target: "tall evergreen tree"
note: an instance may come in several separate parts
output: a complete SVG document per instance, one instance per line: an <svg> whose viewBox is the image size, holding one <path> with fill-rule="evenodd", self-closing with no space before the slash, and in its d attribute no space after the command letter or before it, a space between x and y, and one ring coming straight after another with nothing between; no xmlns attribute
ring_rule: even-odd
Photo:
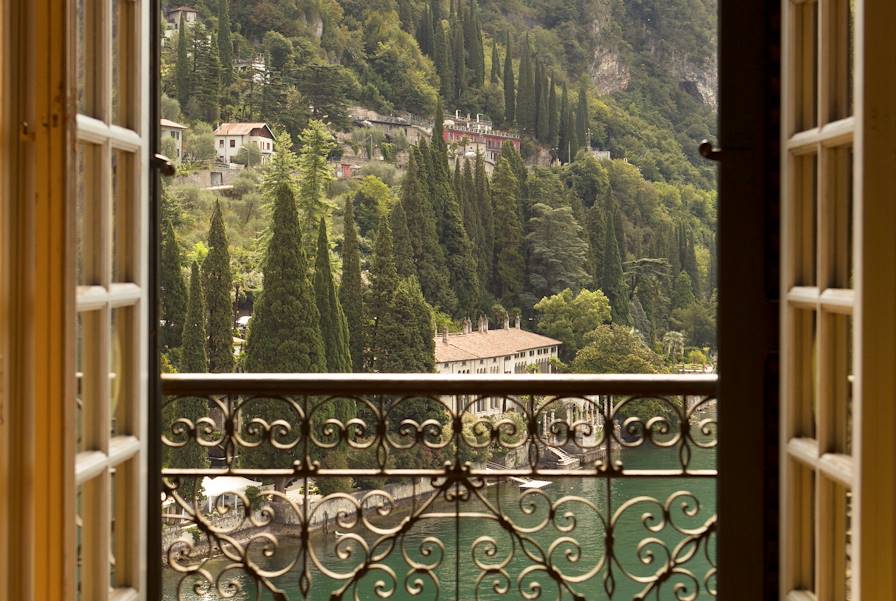
<svg viewBox="0 0 896 601"><path fill-rule="evenodd" d="M549 117L548 114L548 99L546 77L541 61L536 61L534 87L536 109L535 110L535 124L536 138L540 141L545 142L548 138Z"/></svg>
<svg viewBox="0 0 896 601"><path fill-rule="evenodd" d="M229 11L229 0L218 0L218 18L217 41L217 47L221 71L221 83L228 87L233 81L233 45L231 35L231 23Z"/></svg>
<svg viewBox="0 0 896 601"><path fill-rule="evenodd" d="M392 310L393 297L399 281L395 262L391 230L386 217L381 217L377 231L369 272L369 283L364 299L366 353L365 364L368 371L380 371L386 357L390 344L381 328Z"/></svg>
<svg viewBox="0 0 896 601"><path fill-rule="evenodd" d="M390 226L393 233L394 251L396 267L398 275L402 278L412 277L417 277L417 272L414 260L414 250L402 202L400 200L393 205L390 215Z"/></svg>
<svg viewBox="0 0 896 601"><path fill-rule="evenodd" d="M424 8L424 13L417 26L416 38L421 51L428 56L432 58L434 55L434 40L435 34L434 30L432 12L430 6L426 5Z"/></svg>
<svg viewBox="0 0 896 601"><path fill-rule="evenodd" d="M465 94L467 86L467 73L466 44L463 24L457 16L451 23L451 35L452 39L451 48L451 53L454 72L454 94L453 99L457 102Z"/></svg>
<svg viewBox="0 0 896 601"><path fill-rule="evenodd" d="M436 48L434 60L440 78L441 88L441 96L452 101L456 97L455 87L455 69L453 57L453 43L450 30L442 21L436 21L434 25L435 29L434 44Z"/></svg>
<svg viewBox="0 0 896 601"><path fill-rule="evenodd" d="M569 163L574 155L573 143L571 138L572 132L570 129L570 110L567 85L564 81L561 98L558 128L558 155L561 163L565 164Z"/></svg>
<svg viewBox="0 0 896 601"><path fill-rule="evenodd" d="M264 182L264 192L273 205L270 228L270 235L262 267L262 292L256 300L247 342L246 367L247 372L264 372L297 373L322 372L327 368L320 328L320 317L311 288L296 206L296 194L293 173L297 167L297 159L290 149L291 144L288 134L281 134L276 141L277 152L274 156ZM279 460L268 457L279 465L289 457Z"/></svg>
<svg viewBox="0 0 896 601"><path fill-rule="evenodd" d="M352 372L352 360L349 345L349 332L346 317L338 298L332 276L326 222L322 217L319 223L314 279L314 289L316 305L320 318L320 328L324 347L327 371L331 373Z"/></svg>
<svg viewBox="0 0 896 601"><path fill-rule="evenodd" d="M166 352L181 346L182 342L182 335L186 318L187 306L187 289L184 281L181 255L175 234L173 225L170 220L166 220L161 236L160 261L160 317L162 321L160 340L162 350Z"/></svg>
<svg viewBox="0 0 896 601"><path fill-rule="evenodd" d="M500 82L500 59L497 46L497 41L493 39L492 51L490 81L491 84L496 85Z"/></svg>
<svg viewBox="0 0 896 601"><path fill-rule="evenodd" d="M233 285L227 236L220 204L216 200L208 236L208 254L202 265L207 311L207 346L208 368L211 373L230 373L234 367L232 342L233 338L233 307L231 299L231 292Z"/></svg>
<svg viewBox="0 0 896 601"><path fill-rule="evenodd" d="M175 66L175 79L176 95L182 111L186 109L192 93L192 82L193 66L188 53L189 49L187 37L187 28L182 12L181 14L178 30L177 47L177 56Z"/></svg>
<svg viewBox="0 0 896 601"><path fill-rule="evenodd" d="M619 217L614 210L609 216L609 222L606 229L605 258L602 271L603 277L601 289L610 301L613 321L619 324L630 324L630 315L628 297L624 280L622 265L622 256L618 244L616 232L616 223Z"/></svg>
<svg viewBox="0 0 896 601"><path fill-rule="evenodd" d="M493 213L495 217L494 234L494 262L492 279L495 297L505 306L519 306L519 296L524 289L525 271L525 260L523 255L524 235L519 212L519 185L510 162L502 155L495 170L492 182Z"/></svg>
<svg viewBox="0 0 896 601"><path fill-rule="evenodd" d="M556 93L556 88L553 76L549 82L548 103L548 121L547 138L544 140L547 145L552 148L558 144L559 126L558 101Z"/></svg>
<svg viewBox="0 0 896 601"><path fill-rule="evenodd" d="M363 351L364 347L363 330L363 308L362 293L363 289L362 280L358 236L354 221L354 209L351 197L347 197L345 202L344 217L344 235L342 247L342 272L339 290L339 299L345 315L349 334L350 351L352 362L353 372L363 372Z"/></svg>
<svg viewBox="0 0 896 601"><path fill-rule="evenodd" d="M190 115L208 122L216 122L219 116L221 72L216 42L212 43L211 38L202 24L197 22L192 27L194 69L191 96L185 108Z"/></svg>
<svg viewBox="0 0 896 601"><path fill-rule="evenodd" d="M313 251L317 224L321 218L325 218L328 207L326 197L327 189L334 176L328 161L329 154L336 145L332 135L325 124L318 120L311 120L301 136L302 146L298 156L299 184L298 204L303 225L302 234L305 245L306 255L310 256Z"/></svg>
<svg viewBox="0 0 896 601"><path fill-rule="evenodd" d="M486 174L484 157L481 153L477 153L474 170L474 180L475 196L481 223L481 239L475 244L478 251L479 278L482 291L492 290L492 269L494 249L494 240L495 226L489 182Z"/></svg>
<svg viewBox="0 0 896 601"><path fill-rule="evenodd" d="M534 136L536 132L536 107L534 79L528 33L527 32L522 45L519 72L519 80L517 94L517 102L516 117L518 125L523 133Z"/></svg>
<svg viewBox="0 0 896 601"><path fill-rule="evenodd" d="M428 302L446 312L453 313L457 306L457 300L449 285L447 265L444 252L439 242L437 221L429 190L429 176L421 167L423 157L429 157L428 146L421 144L422 148L410 153L408 166L402 187L401 203L405 214L414 254L414 259L421 287Z"/></svg>
<svg viewBox="0 0 896 601"><path fill-rule="evenodd" d="M583 83L579 89L578 106L576 112L576 121L575 119L577 149L583 147L587 148L590 147L590 140L588 135L589 113L587 93L587 86Z"/></svg>
<svg viewBox="0 0 896 601"><path fill-rule="evenodd" d="M506 39L505 50L504 74L503 78L505 105L505 121L508 126L512 126L515 122L516 118L516 95L513 66L512 61L512 53L511 38L508 31Z"/></svg>
<svg viewBox="0 0 896 601"><path fill-rule="evenodd" d="M431 309L425 301L416 280L412 278L400 279L392 297L388 312L383 314L379 324L382 345L374 366L374 371L385 373L403 372L408 373L432 373L435 367L434 350L434 327ZM396 431L401 419L412 419L420 423L428 419L436 419L444 423L445 419L444 406L429 402L413 402L403 405L401 417L395 416L391 431Z"/></svg>
<svg viewBox="0 0 896 601"><path fill-rule="evenodd" d="M451 287L458 301L458 311L463 315L474 315L478 310L480 292L475 262L470 241L463 224L463 216L452 184L448 166L447 146L443 138L443 127L440 101L439 101L435 118L431 150L432 158L432 171L430 175L432 186L432 194L438 222L439 239L446 259Z"/></svg>
<svg viewBox="0 0 896 601"><path fill-rule="evenodd" d="M206 373L208 369L208 360L206 352L206 310L199 265L195 260L191 265L188 304L182 335L183 347L179 369L182 373Z"/></svg>
<svg viewBox="0 0 896 601"><path fill-rule="evenodd" d="M181 373L207 373L207 361L205 351L205 311L199 265L193 261L191 268L189 301L181 335L184 342L183 350L178 367ZM163 412L164 434L175 440L183 439L183 435L177 435L174 431L178 420L188 420L195 425L202 419L208 417L208 402L206 398L183 397L164 405ZM180 448L164 447L163 466L173 468L201 468L208 465L208 450L193 440L188 440L186 445ZM180 492L188 501L194 498L198 482L198 478L183 478Z"/></svg>
<svg viewBox="0 0 896 601"><path fill-rule="evenodd" d="M468 70L473 87L480 90L484 84L485 76L485 71L484 46L479 18L479 10L478 3L474 0L469 4L469 8L464 22L465 26L465 31L464 35L467 50L468 66Z"/></svg>

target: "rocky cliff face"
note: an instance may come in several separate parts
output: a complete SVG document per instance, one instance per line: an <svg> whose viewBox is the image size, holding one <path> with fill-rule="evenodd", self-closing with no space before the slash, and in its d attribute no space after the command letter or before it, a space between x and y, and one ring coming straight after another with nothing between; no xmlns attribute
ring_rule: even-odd
<svg viewBox="0 0 896 601"><path fill-rule="evenodd" d="M717 90L718 84L717 61L714 51L710 52L708 60L693 60L693 51L687 52L680 48L671 39L659 44L650 19L640 23L638 41L625 39L624 33L619 31L618 23L620 8L610 0L592 0L592 18L589 29L593 43L588 71L596 89L602 94L610 94L628 90L632 77L632 69L637 68L635 60L650 57L660 70L668 75L670 79L678 84L680 90L715 110L717 106ZM711 35L714 50L716 35Z"/></svg>

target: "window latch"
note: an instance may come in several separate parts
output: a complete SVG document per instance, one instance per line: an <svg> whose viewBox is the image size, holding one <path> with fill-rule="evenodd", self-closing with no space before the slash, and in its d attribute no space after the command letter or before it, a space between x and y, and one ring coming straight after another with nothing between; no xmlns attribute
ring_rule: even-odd
<svg viewBox="0 0 896 601"><path fill-rule="evenodd" d="M176 168L173 162L167 157L161 154L155 154L151 160L151 166L160 172L160 174L167 177L173 177L176 173Z"/></svg>
<svg viewBox="0 0 896 601"><path fill-rule="evenodd" d="M699 145L698 150L700 155L704 158L713 161L718 161L721 159L722 149L716 147L708 140L704 139Z"/></svg>

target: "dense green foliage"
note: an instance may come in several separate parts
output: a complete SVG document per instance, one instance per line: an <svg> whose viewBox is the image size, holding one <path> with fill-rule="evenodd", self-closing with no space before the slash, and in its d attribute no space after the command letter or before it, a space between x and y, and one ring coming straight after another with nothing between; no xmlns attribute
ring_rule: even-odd
<svg viewBox="0 0 896 601"><path fill-rule="evenodd" d="M364 346L363 333L362 279L358 239L353 217L354 209L352 199L347 196L344 207L343 225L344 235L342 246L342 272L339 290L339 300L344 312L349 333L350 352L351 356L353 371L362 371Z"/></svg>
<svg viewBox="0 0 896 601"><path fill-rule="evenodd" d="M187 309L187 291L182 272L183 268L181 254L174 228L171 220L167 218L161 232L159 298L160 296L160 318L162 322L160 336L160 343L163 353L181 347L181 340Z"/></svg>
<svg viewBox="0 0 896 601"><path fill-rule="evenodd" d="M232 371L234 362L232 345L233 329L233 307L231 297L233 286L228 242L220 204L216 201L208 236L208 254L202 266L207 312L207 343L208 369L211 373L227 373Z"/></svg>
<svg viewBox="0 0 896 601"><path fill-rule="evenodd" d="M349 345L349 332L345 314L337 296L331 270L330 252L325 220L321 218L318 232L314 278L314 290L316 304L320 318L320 326L326 358L326 371L333 373L352 372L352 361Z"/></svg>
<svg viewBox="0 0 896 601"><path fill-rule="evenodd" d="M189 289L189 297L182 336L183 344L182 353L178 367L180 371L190 373L204 373L208 371L208 359L206 351L206 308L199 264L194 261L191 265Z"/></svg>
<svg viewBox="0 0 896 601"><path fill-rule="evenodd" d="M296 373L325 371L326 361L319 325L320 317L312 292L296 206L296 187L293 180L293 173L297 163L295 155L288 150L288 143L282 135L278 141L285 148L276 154L264 183L267 195L273 202L269 237L262 270L263 276L262 291L255 303L247 344L246 370L252 372L291 372Z"/></svg>

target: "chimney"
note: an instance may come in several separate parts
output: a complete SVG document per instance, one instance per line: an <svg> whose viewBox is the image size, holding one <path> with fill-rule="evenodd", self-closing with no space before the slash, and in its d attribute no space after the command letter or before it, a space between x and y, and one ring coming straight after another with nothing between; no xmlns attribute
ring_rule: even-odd
<svg viewBox="0 0 896 601"><path fill-rule="evenodd" d="M472 323L471 321L468 317L464 319L463 326L463 333L466 334L470 334L472 331Z"/></svg>
<svg viewBox="0 0 896 601"><path fill-rule="evenodd" d="M480 333L484 334L488 334L488 322L487 318L482 314L479 319L478 328Z"/></svg>
<svg viewBox="0 0 896 601"><path fill-rule="evenodd" d="M449 334L448 327L446 326L443 332L442 340L444 344L448 344L449 340L449 338L448 340Z"/></svg>
<svg viewBox="0 0 896 601"><path fill-rule="evenodd" d="M519 315L518 314L515 318L514 327L517 329L521 329L521 319Z"/></svg>
<svg viewBox="0 0 896 601"><path fill-rule="evenodd" d="M510 323L509 314L505 313L504 315L503 324L503 328L506 329L510 329Z"/></svg>

